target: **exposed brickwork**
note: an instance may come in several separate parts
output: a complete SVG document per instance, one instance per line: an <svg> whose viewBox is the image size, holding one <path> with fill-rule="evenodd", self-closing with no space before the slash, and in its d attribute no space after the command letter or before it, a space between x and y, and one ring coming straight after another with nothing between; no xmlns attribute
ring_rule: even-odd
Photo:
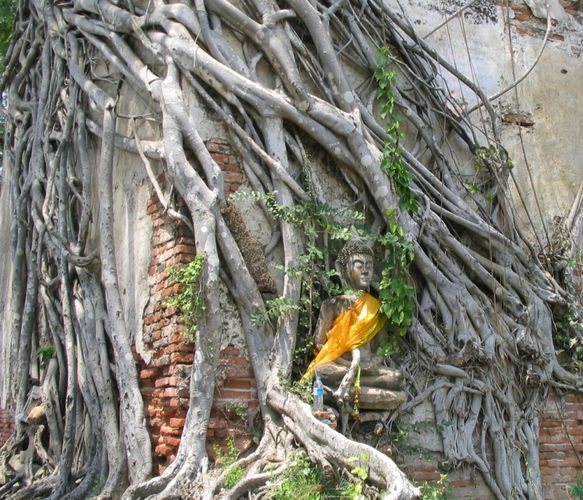
<svg viewBox="0 0 583 500"><path fill-rule="evenodd" d="M179 290L179 285L171 283L168 273L168 268L179 268L192 261L196 253L195 244L188 227L166 216L156 196L152 195L147 210L153 224L151 261L149 271L150 300L144 312L144 345L146 351L153 354L149 363L139 359L140 368L139 375L141 391L144 398L147 422L152 438L157 473L161 473L175 458L184 425L189 402L189 381L192 368L194 345L185 333L184 325L176 308L167 306L166 300ZM221 353L217 390L209 430L209 439L214 440L221 446L225 444L227 436L233 435L239 448L247 447L250 441L245 432L247 416L257 407L257 396L249 362L236 348L229 348ZM224 172L225 193L235 192L244 180L241 170L226 141L219 139L213 139L207 143L208 150ZM208 448L213 452L213 445Z"/></svg>
<svg viewBox="0 0 583 500"><path fill-rule="evenodd" d="M219 366L217 372L217 382L208 433L209 446L207 448L210 456L214 458L216 444L225 451L228 437L233 438L239 451L245 451L252 443L249 434L250 427L258 410L258 404L255 380L249 359L241 353L239 349L229 346L221 352L219 359Z"/></svg>
<svg viewBox="0 0 583 500"><path fill-rule="evenodd" d="M446 472L440 471L437 465L438 457L432 460L422 458L417 455L412 455L405 457L404 463L399 463L400 468L411 480L417 484L428 483L437 483L442 474L447 474L447 481L451 487L451 491L447 495L448 499L490 500L494 498L492 494L479 473L476 469L468 467Z"/></svg>
<svg viewBox="0 0 583 500"><path fill-rule="evenodd" d="M511 2L504 0L497 0L497 5L503 8L510 8L513 13L513 18L510 22L518 34L540 38L544 37L546 30L546 19L541 19L534 16L531 10L525 3ZM583 11L580 4L571 0L559 0L559 2L567 14L571 15L580 22L583 20ZM565 35L551 31L549 35L549 40L557 42L565 42ZM579 55L581 51L579 44L574 44L571 49L575 55ZM552 24L553 28L557 25L557 21L553 19Z"/></svg>
<svg viewBox="0 0 583 500"><path fill-rule="evenodd" d="M14 417L10 411L4 410L0 408L0 448L6 442L12 433L14 426Z"/></svg>
<svg viewBox="0 0 583 500"><path fill-rule="evenodd" d="M188 229L182 224L169 219L164 212L156 196L152 195L147 212L153 218L152 251L149 272L150 298L144 314L144 345L146 350L152 353L152 358L147 365L142 361L139 373L141 391L144 398L147 421L153 442L154 456L157 472L161 473L175 458L189 402L189 381L194 348L193 344L185 334L182 320L175 307L169 307L166 303L167 299L179 290L178 285L172 284L168 272L168 268L178 268L192 261L196 252L193 239Z"/></svg>
<svg viewBox="0 0 583 500"><path fill-rule="evenodd" d="M561 398L551 397L547 403L546 410L541 419L540 432L540 461L544 495L547 500L562 500L570 497L567 493L569 488L575 485L577 474L583 474L583 395L570 394Z"/></svg>
<svg viewBox="0 0 583 500"><path fill-rule="evenodd" d="M583 394L568 394L562 398L550 397L545 409L541 416L539 437L540 441L540 461L544 498L548 500L564 500L570 498L567 491L576 484L578 474L583 474ZM446 472L453 489L447 498L480 500L493 499L493 495L477 470L471 467L463 467L457 470ZM403 471L414 481L435 483L443 472L437 467L441 458L439 454L423 452L395 458ZM492 464L492 456L487 458Z"/></svg>
<svg viewBox="0 0 583 500"><path fill-rule="evenodd" d="M233 154L228 142L222 139L214 138L206 142L207 149L211 156L223 171L224 179L225 194L227 195L236 191L244 181L244 177L238 160Z"/></svg>

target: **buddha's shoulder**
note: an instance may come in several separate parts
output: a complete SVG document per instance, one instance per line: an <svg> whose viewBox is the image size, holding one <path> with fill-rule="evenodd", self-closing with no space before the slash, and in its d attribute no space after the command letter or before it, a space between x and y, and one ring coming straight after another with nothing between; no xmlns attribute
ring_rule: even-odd
<svg viewBox="0 0 583 500"><path fill-rule="evenodd" d="M346 295L340 295L328 298L323 301L321 306L321 310L332 311L336 311L347 308L354 304L356 297L353 295L344 294Z"/></svg>

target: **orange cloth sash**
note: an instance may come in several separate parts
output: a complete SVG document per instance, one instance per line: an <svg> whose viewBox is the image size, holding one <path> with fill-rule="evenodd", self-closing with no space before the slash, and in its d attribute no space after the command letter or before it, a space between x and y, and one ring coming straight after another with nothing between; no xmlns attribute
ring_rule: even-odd
<svg viewBox="0 0 583 500"><path fill-rule="evenodd" d="M379 313L381 302L367 292L360 296L354 305L341 314L336 318L327 334L327 341L309 367L303 378L312 376L316 367L333 361L347 352L351 351L369 342L383 328L387 320L383 313Z"/></svg>

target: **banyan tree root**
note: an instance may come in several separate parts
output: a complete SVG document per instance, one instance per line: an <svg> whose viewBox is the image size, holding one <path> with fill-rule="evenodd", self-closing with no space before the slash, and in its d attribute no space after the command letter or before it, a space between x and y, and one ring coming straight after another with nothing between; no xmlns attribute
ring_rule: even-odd
<svg viewBox="0 0 583 500"><path fill-rule="evenodd" d="M39 390L47 424L31 466L18 477L7 464L27 447L21 426L0 460L6 494L83 498L96 488L100 495L133 498L179 496L196 485L210 488L205 442L215 382L222 319L220 285L223 281L237 306L255 376L262 415L273 436L265 438L265 446L275 446L275 435L293 436L317 462L346 468L345 457L368 454L369 481L397 498L418 494L393 464L379 452L341 436L312 418L307 407L273 383L277 377L290 378L296 340L301 331L297 309L284 310L274 331L251 320L267 303L223 214L227 203L222 172L205 147L198 109L208 107L220 121L264 209L267 194L275 191L276 204L291 209L310 202L337 207L326 214L341 225L336 194L341 193L344 208L361 208L375 235L390 228L386 211L400 207L393 180L380 165L385 141L399 154L420 210L412 214L398 211L398 219L413 247L415 257L409 273L415 289L416 313L406 341L417 358L403 369L413 401L430 399L439 421L455 422L440 428L445 458L454 466L467 463L477 468L498 498L541 498L537 455L538 415L550 387L582 390L582 381L559 364L553 343L554 310L576 309L577 300L562 288L561 275L550 276L539 262L537 249L523 238L514 221L509 191L510 165L501 143L496 112L479 86L458 71L415 33L414 24L388 1L312 2L305 0L239 2L200 0L189 3L142 2L25 0L20 3L2 85L8 99L2 199L10 213L10 262L2 270L5 286L0 387L3 401L14 401L16 414L23 415L30 392ZM158 197L167 200L155 178L162 172L170 189L184 201L185 213L172 215L189 219L198 252L206 254L201 284L206 310L197 330L188 414L177 457L160 477L152 478L152 453L132 350L138 332L130 330L119 279L117 236L127 230L114 212L115 159L121 150L135 154L136 161L123 169L146 169ZM266 251L278 244L285 276L277 292L285 302L299 304L303 284L298 272L307 237L290 219L275 220L272 213L268 218L276 234ZM375 113L375 52L388 45L399 84L386 81L411 140L390 138ZM484 117L465 114L440 82L443 71L465 85ZM250 491L266 479L261 469L245 462L249 474L236 491ZM481 171L471 173L478 189L467 190L467 173L475 157ZM328 168L339 188L330 190L321 179ZM30 471L42 466L52 475L39 479ZM125 102L139 102L140 111L125 112ZM320 246L333 248L327 235L318 235ZM39 359L39 347L48 347L49 361ZM15 494L18 481L29 486ZM570 215L573 228L581 218Z"/></svg>

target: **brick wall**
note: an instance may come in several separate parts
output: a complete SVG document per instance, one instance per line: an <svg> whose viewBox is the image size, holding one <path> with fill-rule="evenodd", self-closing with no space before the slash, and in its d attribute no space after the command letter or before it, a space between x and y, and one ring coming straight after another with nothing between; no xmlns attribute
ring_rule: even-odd
<svg viewBox="0 0 583 500"><path fill-rule="evenodd" d="M149 201L147 211L151 218L153 227L151 260L148 272L149 276L150 299L144 313L144 348L153 355L148 362L138 357L140 386L145 405L147 424L152 438L156 472L161 473L174 460L179 444L189 403L189 384L194 348L192 341L185 333L184 324L176 308L167 306L166 300L179 290L179 285L171 284L168 268L180 268L193 260L196 250L191 232L185 225L167 216L154 193ZM237 348L229 347L221 352L217 380L217 391L215 395L208 434L210 440L209 451L213 457L215 443L222 447L227 444L227 436L232 436L240 449L247 448L251 443L247 433L248 421L257 407L255 385L249 360ZM224 171L225 189L226 194L236 191L244 180L241 170L226 141L214 139L207 143L208 150Z"/></svg>
<svg viewBox="0 0 583 500"><path fill-rule="evenodd" d="M5 444L12 432L14 427L14 417L10 411L6 410L0 408L0 447Z"/></svg>
<svg viewBox="0 0 583 500"><path fill-rule="evenodd" d="M224 451L227 447L228 438L232 438L240 452L244 451L252 445L252 428L258 414L258 404L255 380L249 359L236 347L230 346L222 350L219 359L219 364L217 372L217 382L208 433L208 443L207 450L210 457L214 459L217 445Z"/></svg>
<svg viewBox="0 0 583 500"><path fill-rule="evenodd" d="M565 500L571 498L567 491L577 483L577 475L583 475L583 394L568 394L562 397L551 396L540 419L539 437L540 441L540 464L544 498L548 500ZM405 473L414 481L436 483L443 473L438 466L442 455L411 446L415 451L394 458ZM458 499L486 500L494 497L478 471L470 467L463 467L456 470L446 472L453 489L447 498ZM431 441L431 430L417 438L414 444Z"/></svg>
<svg viewBox="0 0 583 500"><path fill-rule="evenodd" d="M176 308L167 305L165 300L178 291L178 285L172 285L168 272L168 268L178 268L192 261L196 253L193 240L189 230L184 224L172 220L165 214L155 194L149 201L148 211L153 223L151 260L149 270L150 299L144 313L144 346L146 351L153 353L149 364L141 360L139 375L141 390L144 400L147 421L153 442L154 460L159 474L175 459L189 402L189 379L193 357L194 346L189 337L185 335L183 322Z"/></svg>
<svg viewBox="0 0 583 500"><path fill-rule="evenodd" d="M545 498L549 500L561 500L569 498L567 491L576 484L578 474L583 475L583 394L569 394L561 398L553 396L549 399L544 413L541 419L540 432L540 460Z"/></svg>

